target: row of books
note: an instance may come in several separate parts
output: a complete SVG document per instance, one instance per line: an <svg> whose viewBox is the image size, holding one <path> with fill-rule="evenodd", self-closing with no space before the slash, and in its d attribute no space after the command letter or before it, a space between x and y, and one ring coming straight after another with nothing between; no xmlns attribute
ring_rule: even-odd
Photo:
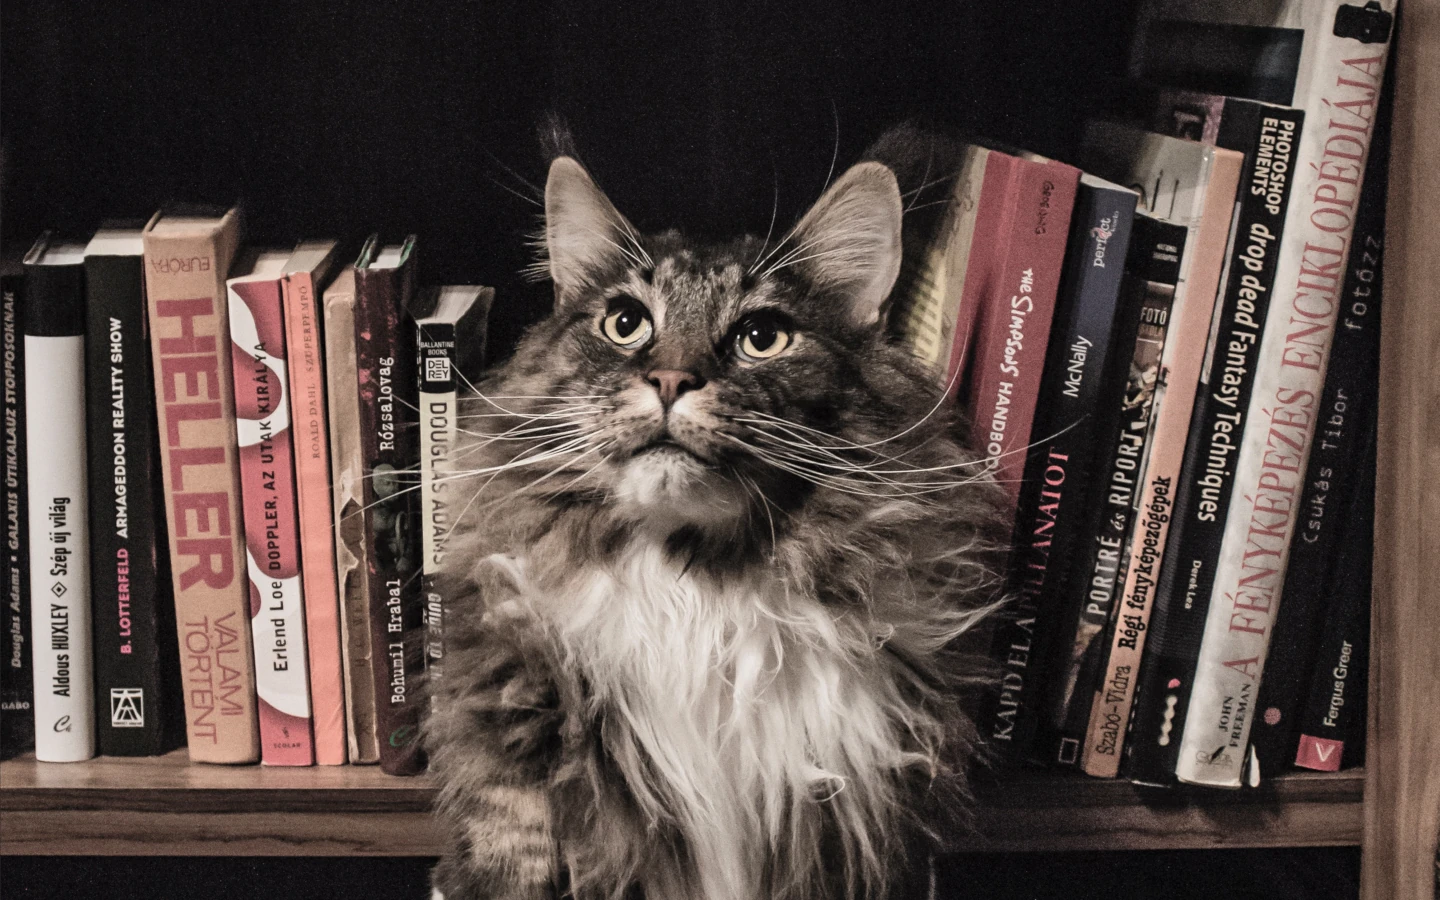
<svg viewBox="0 0 1440 900"><path fill-rule="evenodd" d="M982 731L1002 756L1146 783L1238 787L1295 765L1324 770L1354 762L1363 740L1380 299L1389 110L1382 93L1394 5L1308 4L1289 94L1269 83L1249 97L1217 93L1246 81L1199 74L1184 55L1139 53L1138 80L1123 87L1125 122L1092 121L1073 166L1018 151L968 145L948 204L902 284L896 323L901 335L959 400L1013 505L1012 607L996 629L993 654L1001 682L982 714ZM1202 33L1194 21L1154 20L1144 34L1152 48Z"/></svg>
<svg viewBox="0 0 1440 900"><path fill-rule="evenodd" d="M434 574L443 555L446 457L456 431L457 327L462 348L482 348L491 290L466 286L416 290L414 238L389 246L372 237L351 257L334 241L305 242L286 250L243 249L240 210L175 209L157 214L148 224L105 226L86 244L67 244L43 235L3 283L6 548L0 580L5 589L2 745L7 755L32 745L40 761L76 761L96 755L156 755L185 742L192 761L284 765L375 763L398 775L418 771L416 674L443 662L443 625Z"/></svg>

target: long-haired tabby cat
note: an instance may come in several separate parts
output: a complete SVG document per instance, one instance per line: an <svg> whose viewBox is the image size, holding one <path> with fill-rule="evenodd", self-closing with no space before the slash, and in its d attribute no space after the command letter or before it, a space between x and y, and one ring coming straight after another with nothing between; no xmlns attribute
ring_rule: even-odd
<svg viewBox="0 0 1440 900"><path fill-rule="evenodd" d="M566 897L624 900L763 900L900 896L924 870L931 813L945 806L976 736L956 694L977 671L956 640L993 606L998 586L996 491L929 376L884 334L884 309L901 267L902 197L890 166L862 161L839 178L779 244L748 236L720 245L636 232L572 156L554 158L545 189L544 269L555 285L554 313L527 333L514 356L460 403L463 437L454 454L458 517L446 558L465 588L447 619L447 669L426 734L449 846L433 881L446 900Z"/></svg>

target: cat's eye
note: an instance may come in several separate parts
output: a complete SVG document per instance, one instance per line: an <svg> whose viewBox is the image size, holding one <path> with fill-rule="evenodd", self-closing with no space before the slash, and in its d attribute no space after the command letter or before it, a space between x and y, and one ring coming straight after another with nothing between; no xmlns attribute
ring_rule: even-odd
<svg viewBox="0 0 1440 900"><path fill-rule="evenodd" d="M736 330L736 353L744 361L755 362L775 357L788 348L792 342L792 334L786 324L776 316L771 314L755 314L741 321Z"/></svg>
<svg viewBox="0 0 1440 900"><path fill-rule="evenodd" d="M601 324L601 329L605 336L615 344L628 349L632 349L641 345L650 337L653 328L649 314L638 302L624 298L623 302L612 301L610 309Z"/></svg>

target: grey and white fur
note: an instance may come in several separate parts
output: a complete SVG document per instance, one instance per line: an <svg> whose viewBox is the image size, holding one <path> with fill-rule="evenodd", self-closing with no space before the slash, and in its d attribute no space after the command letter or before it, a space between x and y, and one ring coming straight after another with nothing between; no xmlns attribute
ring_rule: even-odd
<svg viewBox="0 0 1440 900"><path fill-rule="evenodd" d="M995 606L1001 584L999 494L929 374L886 336L883 313L902 264L902 196L891 167L869 160L846 171L783 239L698 243L671 232L643 236L627 222L572 156L553 159L545 188L544 272L555 284L555 312L528 332L513 357L461 400L452 507L460 510L446 555L463 591L447 617L447 668L425 733L448 845L433 882L447 900L565 897L623 900L793 900L901 897L921 883L938 813L955 810L976 736L960 700L981 671L961 637Z"/></svg>

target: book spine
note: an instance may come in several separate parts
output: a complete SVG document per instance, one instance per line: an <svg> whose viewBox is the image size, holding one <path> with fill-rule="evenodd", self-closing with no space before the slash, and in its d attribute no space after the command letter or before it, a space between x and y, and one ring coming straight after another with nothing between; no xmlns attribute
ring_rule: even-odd
<svg viewBox="0 0 1440 900"><path fill-rule="evenodd" d="M457 433L457 394L454 374L456 361L455 325L447 323L432 323L417 326L417 376L420 412L420 443L422 550L425 644L424 660L427 684L432 701L437 694L435 689L443 674L445 649L444 636L445 612L449 604L443 570L445 545L451 529L449 476L452 469L449 458Z"/></svg>
<svg viewBox="0 0 1440 900"><path fill-rule="evenodd" d="M1044 423L1037 420L1036 429L1048 438L1038 448L1047 467L1063 462L1065 469L1059 484L1052 487L1042 475L1035 479L1038 489L1059 495L1052 499L1040 497L1054 507L1053 536L1037 590L1039 598L1034 656L1043 667L1041 704L1034 757L1039 762L1073 766L1079 759L1079 740L1063 740L1062 727L1071 697L1063 690L1067 666L1058 649L1072 646L1079 609L1068 601L1066 592L1088 518L1086 505L1101 474L1096 449L1110 411L1119 411L1124 380L1107 376L1121 352L1117 340L1123 332L1122 317L1137 321L1134 309L1125 310L1125 263L1131 246L1137 199L1133 192L1087 187L1082 181L1080 197L1089 201L1077 207L1066 263L1074 278L1066 281L1057 313L1066 315L1066 325L1053 334L1047 360L1047 385L1042 391ZM1043 502L1036 507L1037 514L1045 511Z"/></svg>
<svg viewBox="0 0 1440 900"><path fill-rule="evenodd" d="M1018 501L1071 217L1080 172L1062 164L1016 159L1012 193L1004 199L1012 211L1003 254L983 290L970 408L975 441L989 457L996 477L1014 502ZM1003 718L991 730L992 737L1000 741L1009 729Z"/></svg>
<svg viewBox="0 0 1440 900"><path fill-rule="evenodd" d="M1028 455L1017 518L1012 580L1018 621L1034 618L1028 661L1032 679L1039 679L1016 717L1013 759L1028 745L1031 756L1047 761L1055 756L1054 738L1042 725L1042 693L1053 674L1047 666L1056 636L1059 594L1078 529L1081 502L1092 474L1094 429L1101 374L1110 350L1137 198L1133 192L1081 183L1078 188L1033 432L1039 437ZM1024 637L1021 631L1012 629L1013 637Z"/></svg>
<svg viewBox="0 0 1440 900"><path fill-rule="evenodd" d="M324 338L331 462L336 582L340 605L343 669L346 697L346 728L348 755L353 763L378 764L377 709L370 626L368 565L365 548L363 473L354 313L353 270L341 273L325 295Z"/></svg>
<svg viewBox="0 0 1440 900"><path fill-rule="evenodd" d="M1122 669L1119 683L1107 675L1114 648L1131 646L1143 629L1134 615L1116 606L1117 589L1124 581L1149 444L1154 434L1152 423L1163 355L1168 337L1187 236L1184 225L1148 221L1142 255L1137 261L1135 275L1143 294L1119 424L1107 468L1108 477L1096 506L1104 511L1094 542L1094 554L1087 603L1104 609L1107 618L1102 626L1098 614L1093 621L1098 626L1087 649L1092 661L1075 690L1091 690L1090 713L1081 754L1081 766L1088 774L1112 778L1125 723L1117 724L1112 707L1116 690L1123 690L1130 674ZM1109 643L1104 639L1107 631L1114 635Z"/></svg>
<svg viewBox="0 0 1440 900"><path fill-rule="evenodd" d="M1114 602L1124 627L1113 631L1107 660L1091 718L1117 727L1111 744L1117 752L1095 759L1090 773L1108 777L1117 776L1148 631L1155 588L1173 510L1176 483L1180 477L1186 442L1232 229L1242 160L1234 153L1218 151L1210 155L1199 204L1184 212L1176 210L1173 221L1186 227L1186 247L1167 340L1153 402L1154 409L1134 507L1134 531Z"/></svg>
<svg viewBox="0 0 1440 900"><path fill-rule="evenodd" d="M1289 210L1278 256L1275 311L1265 325L1249 414L1234 461L1232 513L1226 520L1196 672L1175 773L1182 782L1231 787L1241 784L1258 691L1298 510L1296 503L1316 425L1319 398L1337 320L1356 207L1363 185L1370 140L1377 117L1388 43L1364 44L1323 33L1317 57L1316 105L1297 152L1295 203Z"/></svg>
<svg viewBox="0 0 1440 900"><path fill-rule="evenodd" d="M1251 736L1262 777L1288 768L1295 758L1298 720L1323 624L1328 623L1326 583L1348 521L1346 515L1362 471L1352 464L1359 455L1364 420L1375 411L1379 379L1379 329L1381 316L1384 224L1388 185L1387 168L1380 161L1388 159L1388 128L1379 128L1374 137L1370 154L1378 163L1369 170L1360 198L1343 293L1344 303L1331 350L1315 437L1307 464L1282 595L1257 701L1260 714L1254 721Z"/></svg>
<svg viewBox="0 0 1440 900"><path fill-rule="evenodd" d="M976 423L989 423L985 451L996 464L996 474L1010 495L1012 517L1019 501L1078 183L1079 170L1059 163L1022 160L1009 249L994 285L1000 291L986 300L993 314L977 359ZM1029 755L1034 737L1035 716L1022 710L1033 708L1037 691L1033 647L1036 611L1032 596L1022 595L998 622L992 652L1003 668L998 696L988 726L988 738L1007 755L1018 760Z"/></svg>
<svg viewBox="0 0 1440 900"><path fill-rule="evenodd" d="M3 479L4 547L0 551L0 631L4 644L4 659L0 663L0 758L6 758L33 748L35 740L33 698L34 685L29 574L29 536L26 488L26 429L23 276L17 273L0 277L0 296L4 296L0 313L0 334L3 338Z"/></svg>
<svg viewBox="0 0 1440 900"><path fill-rule="evenodd" d="M248 585L242 574L245 554L236 445L235 408L229 354L230 339L223 281L238 243L238 223L231 212L217 229L199 237L145 233L146 280L164 481L172 580L176 611L189 757L195 762L248 763L259 759Z"/></svg>
<svg viewBox="0 0 1440 900"><path fill-rule="evenodd" d="M389 774L414 774L422 768L417 738L420 711L414 678L423 666L423 640L419 591L420 559L414 491L405 489L419 469L416 444L414 335L407 333L410 320L402 314L412 290L413 270L408 264L397 269L357 270L355 319L362 442L364 449L365 538L367 543L373 663L377 701L377 725L381 768Z"/></svg>
<svg viewBox="0 0 1440 900"><path fill-rule="evenodd" d="M1137 211L1123 268L1119 307L1105 369L1101 369L1093 432L1094 458L1086 494L1080 498L1077 532L1066 577L1060 586L1062 612L1057 618L1057 641L1051 653L1047 706L1047 727L1056 747L1055 760L1060 765L1079 765L1088 723L1093 684L1098 681L1099 640L1108 620L1108 599L1113 593L1118 570L1117 551L1097 544L1107 510L1105 502L1112 468L1113 450L1121 436L1125 399L1145 295L1142 264L1154 251L1160 222Z"/></svg>
<svg viewBox="0 0 1440 900"><path fill-rule="evenodd" d="M312 714L316 763L335 766L346 762L345 702L331 498L329 446L320 324L320 309L312 272L287 274L283 286L288 375L290 379L290 410L294 448L296 496L300 528L301 577L304 600Z"/></svg>
<svg viewBox="0 0 1440 900"><path fill-rule="evenodd" d="M1218 145L1246 153L1230 251L1189 422L1156 584L1153 589L1145 650L1136 682L1124 763L1126 777L1144 784L1173 784L1178 741L1192 684L1234 473L1233 462L1254 382L1256 348L1269 310L1275 279L1277 252L1290 199L1297 142L1302 134L1303 114L1294 110L1240 105L1232 117L1228 105Z"/></svg>
<svg viewBox="0 0 1440 900"><path fill-rule="evenodd" d="M145 302L143 257L136 255L86 256L87 371L91 574L98 753L110 756L156 756L177 745L180 735L179 650L177 646L167 549L163 546L165 523Z"/></svg>
<svg viewBox="0 0 1440 900"><path fill-rule="evenodd" d="M34 705L37 760L53 762L79 761L95 756L85 432L85 361L83 268L78 265L38 265L27 268L25 336L25 401L29 411L45 410L43 416L30 415L27 420L28 492L30 551L32 645L34 649Z"/></svg>
<svg viewBox="0 0 1440 900"><path fill-rule="evenodd" d="M1298 715L1293 760L1298 767L1322 771L1337 771L1344 765L1356 766L1363 761L1365 735L1375 500L1375 428L1372 408L1357 478L1331 580L1329 608L1323 612L1323 625L1303 707Z"/></svg>
<svg viewBox="0 0 1440 900"><path fill-rule="evenodd" d="M311 724L303 594L300 572L299 520L295 494L294 461L284 338L281 279L230 282L228 296L238 447L243 502L262 762L268 765L305 766L315 762Z"/></svg>

